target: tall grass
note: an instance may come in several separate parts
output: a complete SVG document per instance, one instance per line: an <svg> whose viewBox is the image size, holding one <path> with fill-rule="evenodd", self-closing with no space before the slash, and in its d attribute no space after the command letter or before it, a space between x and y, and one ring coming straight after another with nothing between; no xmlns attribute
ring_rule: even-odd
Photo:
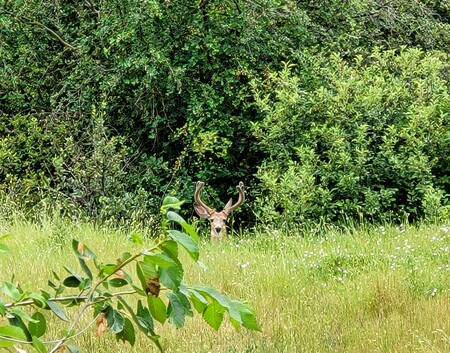
<svg viewBox="0 0 450 353"><path fill-rule="evenodd" d="M342 231L330 229L324 236L311 236L307 234L289 235L273 231L257 232L217 245L204 241L201 245L201 259L209 268L204 272L186 256L185 268L188 285L202 283L216 287L234 298L248 302L257 312L263 332L236 331L227 323L216 333L198 317L188 319L185 327L178 330L168 325L157 328L167 352L225 353L282 352L450 352L450 228L444 225L430 225L421 227L403 226L352 228ZM9 280L13 273L23 288L44 288L53 268L63 275L63 265L79 270L77 262L70 249L71 238L76 238L88 244L101 259L112 261L122 252L136 247L126 241L126 232L100 228L84 224L70 224L56 218L38 225L26 223L22 220L3 222L0 226L1 232L14 235L9 241L13 254L0 256L0 280ZM74 343L86 352L156 352L152 344L140 335L134 348L116 341L111 333L96 339L93 327L78 337ZM65 325L55 321L52 333L57 334ZM88 323L93 317L87 317L84 323Z"/></svg>

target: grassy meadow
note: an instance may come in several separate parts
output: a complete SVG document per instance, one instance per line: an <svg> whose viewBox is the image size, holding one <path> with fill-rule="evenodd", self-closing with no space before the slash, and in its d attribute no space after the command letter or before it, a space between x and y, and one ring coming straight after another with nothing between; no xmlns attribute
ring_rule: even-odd
<svg viewBox="0 0 450 353"><path fill-rule="evenodd" d="M205 240L201 245L201 259L209 268L204 272L188 256L184 256L186 284L207 284L225 292L228 296L246 302L256 310L262 332L254 332L243 329L236 331L227 320L217 332L210 328L198 315L187 319L185 327L177 330L169 324L157 327L166 351L172 353L331 352L450 352L450 227L442 225L419 227L382 227L350 228L344 231L331 230L322 236L303 234L288 235L273 231L259 232L243 237L233 237L228 243L212 244ZM105 262L112 262L123 252L137 250L126 238L126 233L50 220L39 227L21 222L0 224L1 234L12 234L7 241L12 251L10 255L0 254L0 281L11 279L12 273L24 289L46 289L53 269L64 277L64 265L80 272L78 263L71 249L71 239L76 238L84 242ZM93 324L71 342L85 352L158 352L154 345L138 333L135 347L116 341L111 332L96 338ZM42 339L58 338L58 332L68 325L56 320L51 331ZM89 313L82 323L87 324L93 319Z"/></svg>

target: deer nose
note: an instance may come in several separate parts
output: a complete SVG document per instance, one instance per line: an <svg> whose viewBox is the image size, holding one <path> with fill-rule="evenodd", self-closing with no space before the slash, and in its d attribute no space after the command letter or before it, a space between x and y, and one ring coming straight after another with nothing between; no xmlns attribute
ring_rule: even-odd
<svg viewBox="0 0 450 353"><path fill-rule="evenodd" d="M215 227L215 229L216 233L220 233L221 229L221 227Z"/></svg>

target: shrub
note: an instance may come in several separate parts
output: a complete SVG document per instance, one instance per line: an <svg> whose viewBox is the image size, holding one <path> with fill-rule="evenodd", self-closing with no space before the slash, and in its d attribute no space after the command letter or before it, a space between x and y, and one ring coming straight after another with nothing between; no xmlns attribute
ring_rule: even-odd
<svg viewBox="0 0 450 353"><path fill-rule="evenodd" d="M425 53L418 49L403 49L394 51L375 50L366 58L359 56L349 63L336 54L318 61L313 68L323 80L317 89L303 89L303 83L295 73L293 65L288 64L279 72L272 72L266 81L253 82L255 100L265 119L253 125L253 133L267 157L256 174L262 184L257 200L260 219L269 221L332 221L349 219L390 220L412 220L425 217L439 217L445 210L442 206L447 202L449 163L448 151L450 134L448 65L444 53Z"/></svg>

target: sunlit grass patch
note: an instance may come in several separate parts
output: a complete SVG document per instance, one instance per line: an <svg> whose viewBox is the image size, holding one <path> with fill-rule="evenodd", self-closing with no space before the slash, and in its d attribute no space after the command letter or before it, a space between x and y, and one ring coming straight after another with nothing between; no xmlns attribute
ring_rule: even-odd
<svg viewBox="0 0 450 353"><path fill-rule="evenodd" d="M217 332L207 326L200 317L188 318L185 327L177 330L172 326L155 325L168 352L222 353L239 352L445 352L450 349L450 229L445 226L385 226L362 229L331 230L322 236L294 236L276 232L256 232L219 244L211 244L206 238L201 241L201 259L207 270L202 270L187 256L182 255L187 285L198 283L211 285L233 298L246 302L257 311L262 332L236 331L231 324L226 324ZM45 288L52 269L63 274L63 264L79 271L77 262L70 247L52 243L51 236L55 226L16 225L3 225L13 237L8 241L14 256L0 256L1 278L6 281L14 273L24 287ZM65 229L64 237L80 239L94 249L99 257L113 261L124 251L129 251L135 246L127 241L127 233L85 225L68 224L56 227ZM156 351L150 342L139 336L135 347L116 342L112 333L96 339L94 328L89 328L75 340L86 352L112 350L118 352ZM54 335L64 327L55 321ZM82 321L85 326L93 318L89 316Z"/></svg>

